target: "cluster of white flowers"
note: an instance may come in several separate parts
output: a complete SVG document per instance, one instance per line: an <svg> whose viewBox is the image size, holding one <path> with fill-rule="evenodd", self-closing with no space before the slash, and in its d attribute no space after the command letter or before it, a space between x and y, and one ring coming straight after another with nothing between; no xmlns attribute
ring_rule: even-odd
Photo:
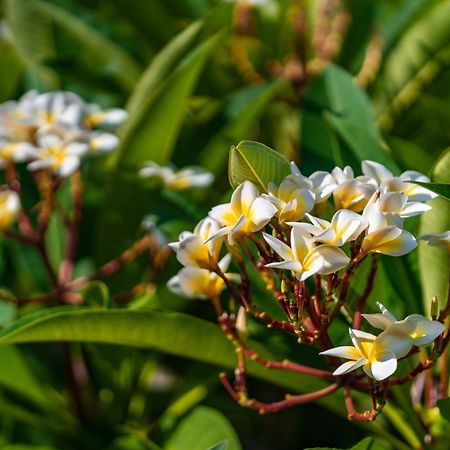
<svg viewBox="0 0 450 450"><path fill-rule="evenodd" d="M424 202L437 197L433 192L418 185L413 181L430 182L427 177L417 172L407 171L396 177L384 166L372 161L362 161L362 176L356 176L350 167L332 169L331 173L319 171L306 178L292 162L291 173L278 184L268 182L267 191L261 194L252 182L246 180L234 190L230 202L213 207L208 216L197 225L193 233L184 231L177 242L170 244L178 259L185 267L168 284L174 292L190 297L218 298L225 285L223 276L230 262L229 253L220 261L219 253L225 242L233 254L238 251L238 243L248 236L260 231L264 240L268 244L267 251L273 250L272 261L265 263L265 268L290 271L301 283L313 275L326 275L337 272L350 264L356 264L369 254L378 253L400 257L416 248L417 242L414 236L403 228L404 219L422 214L432 208ZM346 373L362 366L368 375L378 380L386 378L395 371L398 359L406 355L413 345L424 345L430 343L443 331L442 324L418 315L408 316L404 321L398 321L382 307L382 315L363 315L371 324L386 329L379 337L357 330L349 331L355 347L340 347L323 353L352 359L336 370L335 375ZM335 212L330 221L318 217L328 199L333 199ZM448 233L439 237L425 236L429 243L448 242ZM352 243L354 253L350 257L346 254L348 242ZM263 232L271 224L272 233Z"/></svg>
<svg viewBox="0 0 450 450"><path fill-rule="evenodd" d="M397 361L408 354L413 346L424 346L430 344L444 331L445 327L441 322L430 320L419 314L410 315L399 321L380 303L378 303L381 313L362 315L374 328L385 330L377 336L369 333L354 329L349 330L350 336L353 346L344 346L333 348L320 353L324 355L350 359L334 371L334 375L342 375L362 367L366 374L378 381L382 381L392 375L397 370Z"/></svg>
<svg viewBox="0 0 450 450"><path fill-rule="evenodd" d="M17 101L10 101L0 105L0 167L4 167L9 161L16 163L27 161L29 170L47 169L62 177L67 177L78 169L82 157L88 154L111 151L117 146L119 141L116 135L112 133L127 117L127 113L121 109L112 109L104 111L96 104L87 103L75 93L58 91L41 94L35 91L29 91Z"/></svg>

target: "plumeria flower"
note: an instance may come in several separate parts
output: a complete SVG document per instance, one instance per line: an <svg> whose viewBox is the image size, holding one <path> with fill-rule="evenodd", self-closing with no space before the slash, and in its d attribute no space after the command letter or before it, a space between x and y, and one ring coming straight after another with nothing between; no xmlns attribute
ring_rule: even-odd
<svg viewBox="0 0 450 450"><path fill-rule="evenodd" d="M218 232L221 227L215 220L207 217L197 224L193 232L186 231L180 234L178 242L168 244L176 253L178 261L185 266L194 266L206 269L214 269L218 263L220 250L223 242L222 238L208 240L211 236Z"/></svg>
<svg viewBox="0 0 450 450"><path fill-rule="evenodd" d="M168 282L168 286L171 291L179 295L189 298L214 299L218 298L225 287L224 280L215 273L206 269L188 266L180 270L177 275L171 278ZM236 274L231 274L226 272L231 261L231 255L227 254L219 263L219 267L226 277L232 281L238 282L240 277Z"/></svg>
<svg viewBox="0 0 450 450"><path fill-rule="evenodd" d="M28 169L32 171L42 169L50 169L58 175L62 177L68 177L79 168L82 155L88 151L88 144L66 139L56 134L43 134L37 137L38 148L35 152L33 161L27 165Z"/></svg>
<svg viewBox="0 0 450 450"><path fill-rule="evenodd" d="M394 224L401 227L403 223L402 219L419 215L431 209L431 206L420 202L408 202L408 196L401 192L387 192L381 194L379 198L380 208L383 214L386 216L388 223Z"/></svg>
<svg viewBox="0 0 450 450"><path fill-rule="evenodd" d="M143 177L155 177L160 178L166 187L175 190L181 190L191 188L196 188L209 186L214 180L214 176L202 168L195 166L189 166L177 171L168 166L160 166L154 162L149 162L140 170L139 174Z"/></svg>
<svg viewBox="0 0 450 450"><path fill-rule="evenodd" d="M429 178L419 172L413 171L404 171L399 177L395 177L386 167L379 163L372 161L366 160L361 163L362 171L365 175L375 179L383 192L402 192L407 195L410 201L417 202L424 202L437 197L438 195L427 189L413 183L415 181L426 182L430 182Z"/></svg>
<svg viewBox="0 0 450 450"><path fill-rule="evenodd" d="M393 314L388 311L380 302L377 302L381 313L369 314L361 314L373 327L380 329L386 330L392 334L394 333L399 337L403 334L411 340L411 346L404 354L408 353L412 345L421 346L427 345L434 341L438 336L444 332L445 326L440 322L435 320L431 320L419 314L413 314L406 317L405 319L398 321Z"/></svg>
<svg viewBox="0 0 450 450"><path fill-rule="evenodd" d="M315 241L335 246L341 246L348 242L356 240L361 233L367 228L368 224L365 218L358 214L352 211L343 209L336 212L330 222L307 214L308 218L312 224L291 222L287 224L304 230L315 236Z"/></svg>
<svg viewBox="0 0 450 450"><path fill-rule="evenodd" d="M93 131L89 136L88 143L89 141L89 151L92 153L107 153L115 149L119 144L119 138L115 135L111 133L100 131Z"/></svg>
<svg viewBox="0 0 450 450"><path fill-rule="evenodd" d="M3 230L9 227L15 220L19 211L20 207L20 200L19 195L15 192L11 190L4 190L0 192L0 229Z"/></svg>
<svg viewBox="0 0 450 450"><path fill-rule="evenodd" d="M336 209L347 209L358 212L363 210L369 200L376 190L376 188L373 184L361 182L359 179L351 179L341 183L335 188L333 192L334 203Z"/></svg>
<svg viewBox="0 0 450 450"><path fill-rule="evenodd" d="M308 188L312 183L304 184L302 178L294 175L290 175L283 180L278 187L272 182L268 182L268 190L269 194L262 194L262 197L271 202L277 209L277 215L279 223L283 224L288 221L297 221L301 219L314 207L315 201L315 196L312 191ZM306 178L308 182L310 181Z"/></svg>
<svg viewBox="0 0 450 450"><path fill-rule="evenodd" d="M98 127L104 127L110 129L115 129L127 120L129 114L124 110L119 108L115 108L107 110L102 110L99 105L95 104L90 104L86 106L86 111L84 119L85 124L89 127L94 129Z"/></svg>
<svg viewBox="0 0 450 450"><path fill-rule="evenodd" d="M249 181L245 181L236 188L232 195L230 203L220 205L213 207L209 213L209 216L218 222L222 228L211 236L210 239L220 236L227 235L229 244L233 245L235 236L241 234L246 234L255 232L261 230L271 219L277 213L277 209L272 203L260 196L257 187Z"/></svg>
<svg viewBox="0 0 450 450"><path fill-rule="evenodd" d="M304 281L309 277L315 274L326 275L337 271L348 265L349 259L343 251L331 245L322 245L316 246L314 240L310 234L299 228L292 228L290 237L291 247L278 239L264 232L263 237L269 245L284 261L271 263L264 266L270 268L291 270L300 281Z"/></svg>
<svg viewBox="0 0 450 450"><path fill-rule="evenodd" d="M363 211L363 216L369 224L364 238L362 244L362 251L367 254L374 253L380 253L393 256L401 256L415 249L417 245L416 240L412 234L402 229L395 225L390 224L387 218L382 212L378 193L375 193Z"/></svg>
<svg viewBox="0 0 450 450"><path fill-rule="evenodd" d="M315 203L321 203L328 199L337 185L334 179L330 173L322 171L315 172L308 178L302 175L300 170L293 161L290 163L291 167L291 174L295 176L311 191L312 191L315 197Z"/></svg>
<svg viewBox="0 0 450 450"><path fill-rule="evenodd" d="M377 381L381 381L392 375L397 370L397 360L399 357L395 352L395 337L386 333L382 333L377 337L369 333L354 329L350 329L349 332L353 346L343 346L330 349L319 353L322 355L349 359L350 361L344 363L333 372L334 375L342 375L350 372L362 367L366 374Z"/></svg>
<svg viewBox="0 0 450 450"><path fill-rule="evenodd" d="M450 230L449 230L439 234L424 234L417 239L426 241L428 245L440 247L448 251L446 252L450 252Z"/></svg>

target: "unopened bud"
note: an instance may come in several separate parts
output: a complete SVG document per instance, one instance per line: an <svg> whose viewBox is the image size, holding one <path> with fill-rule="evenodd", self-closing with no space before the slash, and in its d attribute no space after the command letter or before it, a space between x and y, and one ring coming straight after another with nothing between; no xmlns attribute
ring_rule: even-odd
<svg viewBox="0 0 450 450"><path fill-rule="evenodd" d="M433 296L431 303L431 317L434 321L436 319L439 313L439 304L437 296Z"/></svg>
<svg viewBox="0 0 450 450"><path fill-rule="evenodd" d="M287 292L287 286L285 280L282 280L281 283L281 291L283 294Z"/></svg>
<svg viewBox="0 0 450 450"><path fill-rule="evenodd" d="M240 339L243 343L245 343L248 337L247 318L246 310L242 305L239 309L236 320L236 325L235 323L236 330Z"/></svg>

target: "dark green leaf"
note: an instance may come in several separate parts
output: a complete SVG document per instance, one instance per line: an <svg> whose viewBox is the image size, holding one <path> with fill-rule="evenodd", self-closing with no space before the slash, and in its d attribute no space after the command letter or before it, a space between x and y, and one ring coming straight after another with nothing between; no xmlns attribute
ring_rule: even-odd
<svg viewBox="0 0 450 450"><path fill-rule="evenodd" d="M441 196L441 197L446 199L450 201L450 184L446 183L434 183L418 182L414 182L414 184L416 184L426 188Z"/></svg>
<svg viewBox="0 0 450 450"><path fill-rule="evenodd" d="M283 156L272 149L260 143L251 141L243 141L235 147L231 147L229 158L229 177L230 185L235 188L244 181L248 180L252 182L264 193L267 189L267 184L271 181L275 183L280 183L285 176L289 175L290 171L290 167L289 163Z"/></svg>
<svg viewBox="0 0 450 450"><path fill-rule="evenodd" d="M450 422L450 397L446 397L448 398L441 399L437 401L437 405L439 409L441 416L445 418L446 420Z"/></svg>

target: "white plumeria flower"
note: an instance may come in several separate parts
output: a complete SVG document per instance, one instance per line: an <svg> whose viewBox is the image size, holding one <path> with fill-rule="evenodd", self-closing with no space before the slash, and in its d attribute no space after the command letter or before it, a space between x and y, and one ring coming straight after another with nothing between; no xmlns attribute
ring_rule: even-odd
<svg viewBox="0 0 450 450"><path fill-rule="evenodd" d="M119 144L119 138L115 135L110 133L99 131L95 131L90 134L89 139L89 151L92 153L107 153L115 149Z"/></svg>
<svg viewBox="0 0 450 450"><path fill-rule="evenodd" d="M58 175L62 177L66 177L74 173L80 167L81 156L85 154L88 150L88 144L65 139L56 134L43 134L37 137L38 148L33 156L35 160L28 164L28 169L32 171L42 169L50 169Z"/></svg>
<svg viewBox="0 0 450 450"><path fill-rule="evenodd" d="M362 367L366 374L377 381L381 381L391 376L397 370L397 360L400 356L395 353L395 338L385 332L381 334L377 337L369 333L354 329L350 329L349 332L353 346L343 346L330 349L319 353L322 355L349 359L350 361L346 362L337 368L333 373L335 375L342 375L350 372Z"/></svg>
<svg viewBox="0 0 450 450"><path fill-rule="evenodd" d="M271 202L277 209L277 215L279 223L283 224L288 221L297 221L301 219L314 207L315 201L315 196L312 191L308 187L313 183L304 184L301 177L294 175L289 175L278 186L272 182L268 182L268 190L269 194L262 194L262 197ZM308 182L310 181L306 178Z"/></svg>
<svg viewBox="0 0 450 450"><path fill-rule="evenodd" d="M291 222L287 224L304 230L315 236L315 241L335 246L341 246L348 242L356 240L358 237L368 226L367 220L360 215L352 211L343 209L336 212L330 222L307 214L306 215L312 224Z"/></svg>
<svg viewBox="0 0 450 450"><path fill-rule="evenodd" d="M313 239L310 234L299 228L292 228L290 237L291 247L278 239L264 232L263 236L268 245L284 260L280 262L269 263L265 267L276 269L282 269L291 270L300 281L304 281L309 277L315 274L326 275L338 271L347 265L349 261L348 257L343 251L332 245L322 245L316 246Z"/></svg>
<svg viewBox="0 0 450 450"><path fill-rule="evenodd" d="M338 185L333 192L333 196L336 209L348 209L357 212L362 211L367 204L369 200L376 190L376 187L372 184L361 181L357 179L350 179L338 184Z"/></svg>
<svg viewBox="0 0 450 450"><path fill-rule="evenodd" d="M214 176L202 168L195 166L189 166L177 171L168 166L160 166L154 162L149 162L140 170L139 174L144 177L157 177L161 179L166 187L175 190L181 190L191 188L197 188L209 186L214 180Z"/></svg>
<svg viewBox="0 0 450 450"><path fill-rule="evenodd" d="M325 171L317 171L312 173L309 177L313 184L313 191L315 195L316 199L316 203L321 203L327 200L338 186L333 176L329 173Z"/></svg>
<svg viewBox="0 0 450 450"><path fill-rule="evenodd" d="M233 246L235 235L252 233L261 230L272 218L277 213L277 209L272 203L260 196L257 187L249 181L245 181L236 188L232 195L230 203L220 205L213 207L209 213L209 216L218 222L222 228L209 239L219 236L227 235L229 244Z"/></svg>
<svg viewBox="0 0 450 450"><path fill-rule="evenodd" d="M195 266L206 269L214 269L218 263L220 250L223 243L222 238L208 240L211 236L218 232L221 227L215 220L208 217L199 222L196 226L193 232L186 231L180 234L178 242L169 243L169 245L176 253L178 261L185 266Z"/></svg>
<svg viewBox="0 0 450 450"><path fill-rule="evenodd" d="M444 324L438 321L428 319L422 315L416 314L409 315L405 319L398 321L395 316L391 313L379 302L377 302L381 313L369 314L361 314L373 327L387 331L392 334L396 334L400 338L402 334L408 337L411 341L411 345L405 354L409 352L412 345L420 346L424 346L433 342L438 336L444 332L445 328Z"/></svg>
<svg viewBox="0 0 450 450"><path fill-rule="evenodd" d="M0 229L3 230L9 227L15 220L17 216L20 209L20 200L19 196L15 191L9 190L0 191Z"/></svg>
<svg viewBox="0 0 450 450"><path fill-rule="evenodd" d="M212 299L218 298L225 287L224 280L215 273L206 269L188 266L180 270L177 275L171 278L168 282L168 286L171 291L179 295L189 298ZM238 283L240 277L236 274L231 274L226 272L229 266L231 259L231 255L227 254L219 263L220 268L227 278Z"/></svg>
<svg viewBox="0 0 450 450"><path fill-rule="evenodd" d="M107 110L102 110L99 105L95 104L89 104L86 108L86 112L84 120L87 126L93 128L101 127L105 127L109 129L115 129L127 120L129 114L124 110L119 108L115 108Z"/></svg>
<svg viewBox="0 0 450 450"><path fill-rule="evenodd" d="M362 251L367 254L374 253L380 253L393 256L401 256L415 249L418 246L416 240L412 234L396 226L391 224L381 210L380 201L376 192L363 211L363 216L367 221L369 225L366 231L366 235L362 243Z"/></svg>
<svg viewBox="0 0 450 450"><path fill-rule="evenodd" d="M426 241L428 245L440 247L447 251L448 252L450 252L450 230L437 234L424 234L417 239Z"/></svg>
<svg viewBox="0 0 450 450"><path fill-rule="evenodd" d="M365 175L375 179L380 188L384 192L402 192L407 195L410 201L417 202L424 202L437 197L438 195L429 190L411 182L415 181L426 182L430 182L429 178L417 171L404 171L399 177L395 177L386 167L379 163L372 161L366 160L361 163L362 171Z"/></svg>
<svg viewBox="0 0 450 450"><path fill-rule="evenodd" d="M386 192L381 194L379 198L380 208L382 212L386 217L389 223L391 223L401 227L403 222L402 219L419 215L427 211L431 210L431 206L420 202L408 202L408 196L401 192Z"/></svg>

